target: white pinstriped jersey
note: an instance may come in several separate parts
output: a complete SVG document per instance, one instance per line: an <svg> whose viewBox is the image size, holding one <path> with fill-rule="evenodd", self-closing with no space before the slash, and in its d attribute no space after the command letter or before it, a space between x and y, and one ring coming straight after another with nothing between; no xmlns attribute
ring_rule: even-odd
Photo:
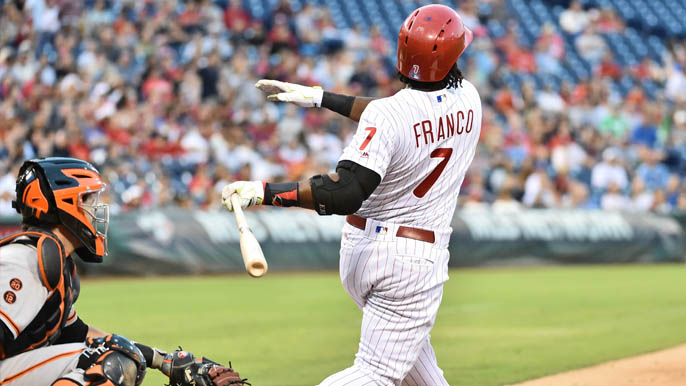
<svg viewBox="0 0 686 386"><path fill-rule="evenodd" d="M469 82L463 79L462 87L426 92L410 89L403 89L391 97L375 100L366 107L352 141L345 149L340 159L353 161L378 173L382 178L381 183L363 204L356 214L362 217L438 231L449 231L459 192L467 170L473 159L481 131L482 111L478 90Z"/></svg>

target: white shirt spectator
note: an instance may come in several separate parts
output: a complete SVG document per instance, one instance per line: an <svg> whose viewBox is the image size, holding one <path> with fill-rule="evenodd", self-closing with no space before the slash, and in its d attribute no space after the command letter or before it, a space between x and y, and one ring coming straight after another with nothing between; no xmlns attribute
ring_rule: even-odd
<svg viewBox="0 0 686 386"><path fill-rule="evenodd" d="M4 216L17 215L16 210L11 206L11 202L15 197L15 191L16 177L12 173L8 173L0 178L0 215Z"/></svg>
<svg viewBox="0 0 686 386"><path fill-rule="evenodd" d="M288 143L297 138L297 136L301 133L303 125L303 121L299 114L298 110L295 105L289 104L285 107L286 109L284 117L280 119L277 125L277 129L279 137L281 143Z"/></svg>
<svg viewBox="0 0 686 386"><path fill-rule="evenodd" d="M601 208L604 210L620 211L625 210L629 208L631 202L628 197L626 197L618 193L608 193L604 194L601 200Z"/></svg>
<svg viewBox="0 0 686 386"><path fill-rule="evenodd" d="M235 147L227 158L223 160L223 164L229 168L232 172L236 172L243 166L247 164L252 164L262 158L254 149L248 146L244 145L240 145Z"/></svg>
<svg viewBox="0 0 686 386"><path fill-rule="evenodd" d="M575 142L571 142L567 144L558 146L553 149L551 156L551 160L553 167L556 171L570 170L571 171L578 170L583 165L587 158L587 154L581 145Z"/></svg>
<svg viewBox="0 0 686 386"><path fill-rule="evenodd" d="M613 183L617 184L620 189L625 189L628 184L628 179L626 171L621 165L608 163L609 162L601 162L595 166L592 170L591 182L593 187L604 189Z"/></svg>
<svg viewBox="0 0 686 386"><path fill-rule="evenodd" d="M281 160L285 162L290 164L299 163L305 161L308 155L307 150L304 146L297 141L293 140L287 144L282 145L279 149L279 156Z"/></svg>
<svg viewBox="0 0 686 386"><path fill-rule="evenodd" d="M540 108L545 112L558 113L563 111L565 107L565 103L559 94L549 88L538 93L537 98L537 102Z"/></svg>
<svg viewBox="0 0 686 386"><path fill-rule="evenodd" d="M307 136L306 141L308 146L317 159L322 160L331 165L335 165L338 161L338 159L342 151L342 144L340 139L336 136L330 133L323 133L312 133Z"/></svg>
<svg viewBox="0 0 686 386"><path fill-rule="evenodd" d="M585 29L583 34L576 38L575 45L581 57L593 64L600 62L607 51L607 46L602 37L595 33L591 27Z"/></svg>
<svg viewBox="0 0 686 386"><path fill-rule="evenodd" d="M181 140L181 147L184 149L185 153L182 158L183 161L193 164L197 164L206 163L208 159L210 150L208 141L201 135L197 129L193 129L183 136Z"/></svg>
<svg viewBox="0 0 686 386"><path fill-rule="evenodd" d="M51 33L55 33L59 30L60 26L59 15L59 8L56 3L51 6L46 6L43 10L35 24L36 30Z"/></svg>
<svg viewBox="0 0 686 386"><path fill-rule="evenodd" d="M670 101L675 101L679 97L684 95L684 90L686 90L686 70L681 70L673 69L672 72L666 82L665 89L665 94Z"/></svg>
<svg viewBox="0 0 686 386"><path fill-rule="evenodd" d="M645 212L649 211L653 205L654 199L653 194L649 192L643 192L635 196L631 201L631 206L630 208L634 211L641 212Z"/></svg>
<svg viewBox="0 0 686 386"><path fill-rule="evenodd" d="M554 194L550 189L545 172L537 171L528 176L525 182L525 192L522 201L526 206L531 207L538 203L539 203L546 207L556 207Z"/></svg>
<svg viewBox="0 0 686 386"><path fill-rule="evenodd" d="M589 22L589 18L587 13L580 6L576 8L573 4L571 8L566 10L561 13L559 21L562 29L568 33L574 35L579 33L587 26Z"/></svg>
<svg viewBox="0 0 686 386"><path fill-rule="evenodd" d="M29 81L32 80L37 70L35 63L27 58L23 58L15 63L11 71L12 76L16 79L19 83L24 84Z"/></svg>

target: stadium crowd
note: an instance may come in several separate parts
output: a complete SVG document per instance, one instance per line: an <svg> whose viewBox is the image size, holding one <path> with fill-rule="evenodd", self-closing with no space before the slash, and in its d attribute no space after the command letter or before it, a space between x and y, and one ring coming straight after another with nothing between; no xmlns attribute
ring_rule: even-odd
<svg viewBox="0 0 686 386"><path fill-rule="evenodd" d="M304 109L268 102L254 84L261 77L320 86L335 92L386 97L399 89L394 62L395 43L374 27L337 28L327 8L306 0L298 10L282 0L265 20L252 17L240 0L211 1L53 0L0 1L0 215L13 213L14 182L21 160L41 156L72 156L88 160L101 170L109 185L113 212L167 206L218 208L221 187L230 179L293 180L332 169L356 125L323 109ZM487 16L474 0L464 0L455 5L476 37L460 65L465 77L478 87L485 105L481 145L462 189L464 206L586 208L665 212L686 208L686 42L673 40L660 60L648 56L634 67L623 67L615 62L602 35L626 28L612 9L586 9L574 1L560 16L558 23L545 25L533 45L522 44L505 0L490 0ZM558 73L565 56L564 35L572 36L580 56L594 68L589 78L556 86L525 81L518 90L504 84L506 74ZM622 95L609 85L621 76L652 80L661 86L653 99L639 86ZM508 29L495 39L486 26L490 19L501 20Z"/></svg>

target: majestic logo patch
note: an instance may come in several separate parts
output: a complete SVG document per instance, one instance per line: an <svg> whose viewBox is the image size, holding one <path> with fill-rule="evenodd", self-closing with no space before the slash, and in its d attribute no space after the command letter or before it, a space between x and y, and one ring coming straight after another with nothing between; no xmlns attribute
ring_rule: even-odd
<svg viewBox="0 0 686 386"><path fill-rule="evenodd" d="M419 72L420 68L419 65L415 64L416 65L413 65L411 70L409 73L409 77L413 79L419 79Z"/></svg>
<svg viewBox="0 0 686 386"><path fill-rule="evenodd" d="M369 157L369 153L365 151L365 152L362 153L361 157L363 158L367 158Z"/></svg>
<svg viewBox="0 0 686 386"><path fill-rule="evenodd" d="M22 289L23 285L23 284L21 280L17 278L14 278L10 280L10 286L13 290L18 291Z"/></svg>
<svg viewBox="0 0 686 386"><path fill-rule="evenodd" d="M6 291L3 296L4 299L6 303L11 304L15 303L16 299L17 298L15 293L11 291Z"/></svg>

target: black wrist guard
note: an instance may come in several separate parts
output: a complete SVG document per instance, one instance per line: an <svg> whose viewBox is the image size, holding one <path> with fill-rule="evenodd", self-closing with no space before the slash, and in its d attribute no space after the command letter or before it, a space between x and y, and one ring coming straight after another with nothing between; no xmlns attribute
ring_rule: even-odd
<svg viewBox="0 0 686 386"><path fill-rule="evenodd" d="M282 207L286 207L299 206L298 183L296 182L287 182L283 183L267 183L265 184L263 205L270 205Z"/></svg>
<svg viewBox="0 0 686 386"><path fill-rule="evenodd" d="M356 97L350 96L342 95L324 91L322 98L321 106L340 114L346 117L349 117L351 113L355 98Z"/></svg>

